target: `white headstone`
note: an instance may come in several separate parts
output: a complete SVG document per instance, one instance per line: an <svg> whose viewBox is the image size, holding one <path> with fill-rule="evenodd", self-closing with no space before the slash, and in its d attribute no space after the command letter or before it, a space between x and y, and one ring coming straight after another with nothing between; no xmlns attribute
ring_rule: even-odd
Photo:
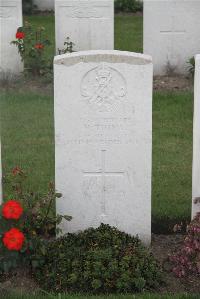
<svg viewBox="0 0 200 299"><path fill-rule="evenodd" d="M88 50L97 50L101 49L106 50L112 50L114 47L114 0L55 0L55 12L56 34L56 49L63 49L66 38L69 37L71 41L75 44L74 49L75 51Z"/></svg>
<svg viewBox="0 0 200 299"><path fill-rule="evenodd" d="M145 55L128 52L112 51L87 51L71 54L57 56L54 63L55 85L55 125L56 147L55 157L56 161L56 189L63 193L63 198L57 202L57 212L61 214L68 214L73 217L72 222L62 222L62 229L66 232L74 232L91 227L97 227L102 223L107 223L133 235L138 234L145 243L149 243L151 238L151 175L152 119L152 64L151 57Z"/></svg>
<svg viewBox="0 0 200 299"><path fill-rule="evenodd" d="M193 136L193 171L192 190L192 218L194 218L197 212L200 212L200 55L196 55L195 66L195 76L194 97L194 115Z"/></svg>
<svg viewBox="0 0 200 299"><path fill-rule="evenodd" d="M17 30L17 28L22 26L22 0L0 0L0 73L3 72L7 73L8 72L15 74L19 74L23 69L23 63L21 62L21 58L15 45L11 45L11 41L15 40L17 38L15 37Z"/></svg>
<svg viewBox="0 0 200 299"><path fill-rule="evenodd" d="M37 6L37 10L45 11L48 10L54 10L55 2L55 0L34 0L34 4Z"/></svg>
<svg viewBox="0 0 200 299"><path fill-rule="evenodd" d="M152 55L154 67L154 75L163 75L169 72L173 72L182 74L186 74L188 71L188 60L195 55L200 52L200 19L199 15L200 9L200 0L144 0L144 53Z"/></svg>

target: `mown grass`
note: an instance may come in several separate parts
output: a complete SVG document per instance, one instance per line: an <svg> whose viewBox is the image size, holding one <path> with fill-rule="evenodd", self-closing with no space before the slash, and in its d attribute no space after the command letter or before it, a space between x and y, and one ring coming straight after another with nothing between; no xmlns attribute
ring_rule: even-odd
<svg viewBox="0 0 200 299"><path fill-rule="evenodd" d="M134 16L116 16L115 19L115 49L137 52L143 53L143 20L142 16L138 16L132 15Z"/></svg>
<svg viewBox="0 0 200 299"><path fill-rule="evenodd" d="M154 93L153 110L153 180L152 184L153 222L153 230L156 231L163 232L171 223L171 227L177 222L191 219L190 218L191 209L192 155L192 135L193 103L193 93Z"/></svg>
<svg viewBox="0 0 200 299"><path fill-rule="evenodd" d="M49 181L54 180L54 156L53 107L53 98L48 96L26 92L22 93L15 90L1 94L0 108L1 114L1 130L2 152L2 161L4 172L8 172L13 167L18 165L29 172L29 178L27 181L27 187L34 191L39 190L43 192L47 189L47 185ZM5 194L7 193L5 189Z"/></svg>
<svg viewBox="0 0 200 299"><path fill-rule="evenodd" d="M199 295L188 295L184 294L170 295L147 294L143 294L145 295L115 295L95 296L89 296L75 295L60 295L56 296L50 295L33 296L29 295L18 295L4 296L0 298L5 299L199 299Z"/></svg>

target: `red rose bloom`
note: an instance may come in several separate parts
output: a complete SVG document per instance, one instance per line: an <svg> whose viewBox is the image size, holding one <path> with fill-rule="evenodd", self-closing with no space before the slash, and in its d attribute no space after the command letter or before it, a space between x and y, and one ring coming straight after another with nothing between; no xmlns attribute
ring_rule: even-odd
<svg viewBox="0 0 200 299"><path fill-rule="evenodd" d="M40 43L36 43L38 44L35 44L35 48L38 49L43 49L44 47L44 45Z"/></svg>
<svg viewBox="0 0 200 299"><path fill-rule="evenodd" d="M18 201L12 200L10 200L4 204L2 210L2 215L7 219L11 219L18 220L21 216L23 212L23 209L21 205Z"/></svg>
<svg viewBox="0 0 200 299"><path fill-rule="evenodd" d="M24 39L25 35L25 33L23 32L18 31L16 34L16 38L19 39Z"/></svg>
<svg viewBox="0 0 200 299"><path fill-rule="evenodd" d="M4 246L9 250L12 250L19 251L22 247L25 239L24 235L20 230L16 228L12 228L4 234L3 241Z"/></svg>

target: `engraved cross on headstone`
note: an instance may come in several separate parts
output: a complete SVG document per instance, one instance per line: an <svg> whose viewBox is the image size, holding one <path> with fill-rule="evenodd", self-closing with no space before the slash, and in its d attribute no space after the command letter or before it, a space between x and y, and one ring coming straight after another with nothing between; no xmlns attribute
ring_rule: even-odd
<svg viewBox="0 0 200 299"><path fill-rule="evenodd" d="M97 171L92 172L88 171L84 171L84 175L87 176L97 177L101 177L101 214L102 212L101 217L106 217L106 177L113 177L120 176L120 177L124 175L124 172L122 171L107 171L106 168L106 150L102 150L101 153L101 168Z"/></svg>
<svg viewBox="0 0 200 299"><path fill-rule="evenodd" d="M170 37L170 47L171 47L170 51L170 55L172 58L176 56L176 54L174 50L174 42L176 38L185 34L186 32L186 30L184 30L176 29L177 25L176 27L177 21L176 23L176 18L177 17L173 16L171 18L171 24L169 29L163 30L160 31L161 34L166 35L169 40ZM184 24L183 25L184 27Z"/></svg>

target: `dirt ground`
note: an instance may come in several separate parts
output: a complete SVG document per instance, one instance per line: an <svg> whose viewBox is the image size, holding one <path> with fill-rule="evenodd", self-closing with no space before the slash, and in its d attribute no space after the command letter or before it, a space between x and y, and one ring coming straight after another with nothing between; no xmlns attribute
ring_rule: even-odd
<svg viewBox="0 0 200 299"><path fill-rule="evenodd" d="M7 81L0 82L0 86L3 90L10 89L8 90L13 90L15 89L23 91L28 92L38 93L48 95L53 95L53 77L47 78L49 79L43 78L37 79L37 80L33 78L29 79L22 77L23 78L19 78L16 82L5 82ZM183 76L174 75L172 76L155 76L153 82L153 87L154 91L156 91L165 92L163 91L170 92L193 91L193 80L191 77L187 77Z"/></svg>
<svg viewBox="0 0 200 299"><path fill-rule="evenodd" d="M20 270L15 273L11 276L5 276L3 281L0 285L0 294L4 294L10 290L17 292L24 293L28 293L35 294L44 292L39 287L32 277L30 273L26 270ZM163 271L164 275L164 283L157 292L164 294L165 293L179 293L200 294L200 276L191 276L183 279L179 279L174 276L171 272L167 271ZM172 235L152 235L152 252L156 259L157 259L161 266L164 265L169 253L175 251L181 244L184 238L184 236L180 234L174 234Z"/></svg>
<svg viewBox="0 0 200 299"><path fill-rule="evenodd" d="M188 77L173 75L175 76L158 76L154 77L154 90L157 91L191 91L193 88L193 79Z"/></svg>
<svg viewBox="0 0 200 299"><path fill-rule="evenodd" d="M174 274L169 271L165 270L164 272L163 270L165 281L165 285L164 285L160 288L160 292L163 293L187 293L191 294L194 293L200 294L200 275L187 277L188 278L182 278L180 279L175 277ZM178 234L174 234L172 235L153 235L152 238L152 252L155 257L163 267L165 269L166 267L164 266L166 261L169 254L172 253L178 249L181 245L184 239L184 235Z"/></svg>

